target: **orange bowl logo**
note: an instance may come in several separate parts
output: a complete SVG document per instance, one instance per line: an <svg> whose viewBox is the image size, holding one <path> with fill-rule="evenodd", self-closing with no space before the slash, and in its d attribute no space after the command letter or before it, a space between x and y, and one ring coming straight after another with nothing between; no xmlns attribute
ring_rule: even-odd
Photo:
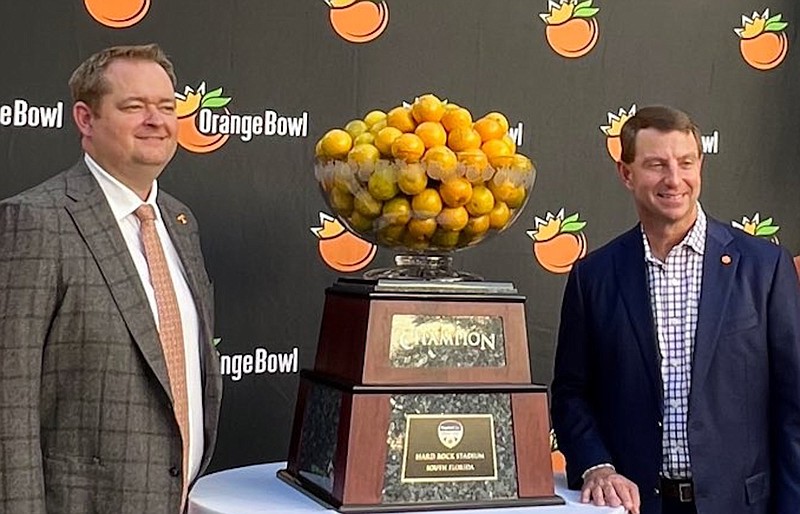
<svg viewBox="0 0 800 514"><path fill-rule="evenodd" d="M151 0L84 0L85 7L90 15L98 22L105 26L118 29L131 27L143 19L149 11Z"/></svg>
<svg viewBox="0 0 800 514"><path fill-rule="evenodd" d="M636 114L636 106L634 103L628 111L622 108L616 114L609 111L607 114L607 125L602 125L598 128L606 135L606 148L609 155L615 163L620 161L621 157L621 141L620 137L622 126L632 117Z"/></svg>
<svg viewBox="0 0 800 514"><path fill-rule="evenodd" d="M772 216L763 220L760 219L760 213L756 212L751 219L743 215L741 223L735 221L731 221L731 225L751 235L767 239L776 244L780 244L776 234L779 230L780 226L774 225Z"/></svg>
<svg viewBox="0 0 800 514"><path fill-rule="evenodd" d="M332 28L337 34L348 42L357 43L366 43L374 40L382 34L388 25L389 12L387 4L382 0L378 2L370 0L325 0L330 8L329 17Z"/></svg>
<svg viewBox="0 0 800 514"><path fill-rule="evenodd" d="M212 152L222 147L230 137L228 134L204 134L198 130L197 117L201 109L219 109L224 108L226 113L230 113L226 107L231 101L231 97L223 97L221 87L206 93L206 85L203 81L195 90L186 85L183 93L175 93L176 101L176 111L178 118L178 142L181 147L190 152L203 154Z"/></svg>
<svg viewBox="0 0 800 514"><path fill-rule="evenodd" d="M592 6L593 0L587 0L580 2L576 0L560 0L560 4L554 0L548 0L548 12L539 15L546 25L545 33L547 42L553 51L565 58L579 58L589 53L595 46L599 37L599 29L595 16L600 9Z"/></svg>
<svg viewBox="0 0 800 514"><path fill-rule="evenodd" d="M338 220L326 213L320 211L319 216L321 226L311 228L312 232L319 238L318 249L320 257L329 267L337 271L346 273L358 271L369 265L377 254L377 246L360 238L347 230Z"/></svg>
<svg viewBox="0 0 800 514"><path fill-rule="evenodd" d="M755 69L763 71L774 69L784 61L788 51L788 40L784 30L789 24L782 20L781 13L770 17L769 9L765 9L764 13L760 15L754 11L751 17L742 15L742 27L734 28L734 32L740 37L740 53L745 62Z"/></svg>
<svg viewBox="0 0 800 514"><path fill-rule="evenodd" d="M533 252L536 259L543 268L551 273L560 274L569 272L576 261L585 256L587 251L587 240L582 231L587 222L579 220L579 213L564 218L565 211L563 207L555 216L549 211L544 218L534 217L535 228L526 232L533 241Z"/></svg>

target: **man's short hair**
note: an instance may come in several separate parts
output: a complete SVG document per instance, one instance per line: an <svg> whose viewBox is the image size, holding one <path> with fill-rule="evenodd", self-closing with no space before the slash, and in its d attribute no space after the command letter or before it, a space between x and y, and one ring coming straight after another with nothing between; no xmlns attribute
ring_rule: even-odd
<svg viewBox="0 0 800 514"><path fill-rule="evenodd" d="M131 45L110 47L100 51L91 56L77 67L69 80L69 85L73 102L83 101L95 112L103 96L109 92L109 87L105 77L105 70L113 61L122 59L151 61L160 65L171 79L174 89L177 83L173 65L164 52L156 43L142 45Z"/></svg>
<svg viewBox="0 0 800 514"><path fill-rule="evenodd" d="M636 152L636 136L641 129L653 128L662 132L678 131L691 134L696 141L698 149L698 155L702 155L702 146L699 128L685 112L666 106L649 106L638 110L636 114L625 122L621 130L621 161L629 165L635 160Z"/></svg>

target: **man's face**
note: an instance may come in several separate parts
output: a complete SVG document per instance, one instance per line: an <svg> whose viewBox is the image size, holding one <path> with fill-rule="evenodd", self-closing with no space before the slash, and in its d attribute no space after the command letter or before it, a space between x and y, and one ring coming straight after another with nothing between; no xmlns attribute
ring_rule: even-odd
<svg viewBox="0 0 800 514"><path fill-rule="evenodd" d="M636 154L634 162L627 164L623 162L617 164L620 177L627 188L632 192L640 220L647 226L690 228L696 218L696 205L701 191L701 171L702 159L694 136L689 132L674 131L662 132L655 128L641 129L636 136L635 144Z"/></svg>
<svg viewBox="0 0 800 514"><path fill-rule="evenodd" d="M74 114L83 138L85 149L106 171L133 189L149 186L175 154L177 141L177 118L175 110L175 98L171 80L163 68L157 63L144 60L119 59L109 63L104 75L110 91L103 96L97 108L94 112L82 102L75 103Z"/></svg>

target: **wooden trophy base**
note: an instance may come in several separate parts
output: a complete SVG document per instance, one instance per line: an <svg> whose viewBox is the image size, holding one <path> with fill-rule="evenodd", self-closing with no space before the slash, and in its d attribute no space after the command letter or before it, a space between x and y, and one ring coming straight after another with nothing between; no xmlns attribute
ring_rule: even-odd
<svg viewBox="0 0 800 514"><path fill-rule="evenodd" d="M316 372L302 371L287 468L278 473L279 477L323 504L344 512L387 512L564 504L563 500L555 494L551 467L546 387L528 384L501 384L361 385Z"/></svg>

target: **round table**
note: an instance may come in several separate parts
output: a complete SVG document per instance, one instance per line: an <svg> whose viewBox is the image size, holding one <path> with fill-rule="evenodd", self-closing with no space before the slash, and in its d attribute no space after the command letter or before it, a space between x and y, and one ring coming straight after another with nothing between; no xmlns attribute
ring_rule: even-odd
<svg viewBox="0 0 800 514"><path fill-rule="evenodd" d="M333 512L277 478L276 474L278 470L285 468L286 462L278 462L231 469L215 473L199 479L190 492L188 514L285 514L321 512ZM566 505L556 506L519 507L497 509L482 509L437 511L442 513L481 514L613 514L624 514L624 508L596 507L579 503L579 492L567 490L564 476L556 473L556 493L567 501Z"/></svg>

